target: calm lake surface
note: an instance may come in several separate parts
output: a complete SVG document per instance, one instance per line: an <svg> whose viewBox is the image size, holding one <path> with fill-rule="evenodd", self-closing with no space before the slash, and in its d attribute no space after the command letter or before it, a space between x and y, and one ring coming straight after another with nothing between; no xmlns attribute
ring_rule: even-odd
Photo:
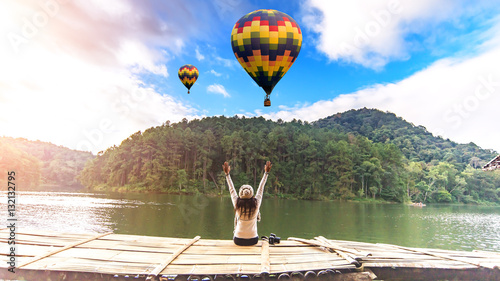
<svg viewBox="0 0 500 281"><path fill-rule="evenodd" d="M387 243L411 247L436 248L455 250L484 250L500 252L500 207L449 205L429 205L423 208L397 204L383 204L289 200L265 198L261 208L262 221L258 225L259 235L268 235L272 232L285 239L289 237L311 238L321 235L331 239L359 241L377 243ZM17 196L17 214L19 229L37 229L67 232L104 232L111 231L122 234L177 237L191 238L198 235L208 239L231 239L232 235L234 215L230 198L158 194L119 194L40 192L19 192ZM0 202L3 221L6 222L6 199Z"/></svg>

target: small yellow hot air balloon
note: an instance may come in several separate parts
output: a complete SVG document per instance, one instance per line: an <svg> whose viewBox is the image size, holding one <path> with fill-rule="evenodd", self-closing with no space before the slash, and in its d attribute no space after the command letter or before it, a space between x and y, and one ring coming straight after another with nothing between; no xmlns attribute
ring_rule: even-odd
<svg viewBox="0 0 500 281"><path fill-rule="evenodd" d="M178 74L179 78L188 90L188 94L190 93L190 89L196 81L199 75L199 73L198 69L194 66L190 64L185 64L187 65L184 65L179 69Z"/></svg>

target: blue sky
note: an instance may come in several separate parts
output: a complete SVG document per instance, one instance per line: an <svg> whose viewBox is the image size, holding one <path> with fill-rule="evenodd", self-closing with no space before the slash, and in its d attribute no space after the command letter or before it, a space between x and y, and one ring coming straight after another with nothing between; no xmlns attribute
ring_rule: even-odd
<svg viewBox="0 0 500 281"><path fill-rule="evenodd" d="M393 112L416 125L423 125L434 134L462 143L473 142L483 147L500 151L497 109L500 99L500 1L430 0L276 1L217 0L213 1L151 1L112 0L106 1L23 0L19 1L3 1L0 5L0 135L47 141L72 148L96 152L118 144L131 134L165 122L222 115L263 116L270 119L314 121L343 111L365 107ZM293 17L301 28L303 36L302 49L295 63L275 88L271 96L272 107L263 107L264 91L256 85L235 59L230 42L230 33L235 22L247 13L262 8L279 10ZM201 74L189 94L177 77L177 71L183 64L194 64Z"/></svg>

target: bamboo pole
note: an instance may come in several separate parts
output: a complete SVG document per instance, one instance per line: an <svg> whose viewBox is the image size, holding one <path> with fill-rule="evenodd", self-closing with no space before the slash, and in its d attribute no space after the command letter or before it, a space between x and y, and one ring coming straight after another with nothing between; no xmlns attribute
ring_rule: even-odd
<svg viewBox="0 0 500 281"><path fill-rule="evenodd" d="M395 245L385 244L381 243L377 243L378 245L382 245L390 247L397 248L417 253L419 253L436 257L449 260L457 261L477 266L478 267L483 267L491 269L495 269L495 266L491 266L483 265L482 264L470 261L457 258L453 258L449 256L433 253L426 251L418 250Z"/></svg>
<svg viewBox="0 0 500 281"><path fill-rule="evenodd" d="M353 258L357 260L362 258L359 256L367 257L373 255L369 252L362 252L355 249L353 249L345 248L341 246L322 236L315 237L318 238L334 248L335 249L354 255Z"/></svg>
<svg viewBox="0 0 500 281"><path fill-rule="evenodd" d="M476 253L485 254L489 255L498 256L500 255L500 252L483 251L481 250L474 250L471 252Z"/></svg>
<svg viewBox="0 0 500 281"><path fill-rule="evenodd" d="M332 246L328 244L319 241L309 240L304 239L300 238L290 237L288 240L301 242L307 244L313 245L321 247L329 248L333 250L338 250L356 255L369 256L372 254L370 253L365 253L357 251L357 250L340 247Z"/></svg>
<svg viewBox="0 0 500 281"><path fill-rule="evenodd" d="M40 260L50 256L61 252L66 250L80 245L89 242L103 237L113 233L114 232L107 232L109 233L100 234L87 239L83 241L76 242L66 246L60 249L55 250L39 256L35 257L31 260L24 263L18 266L17 268L20 268Z"/></svg>
<svg viewBox="0 0 500 281"><path fill-rule="evenodd" d="M315 239L330 246L331 251L332 250L344 259L348 261L349 263L354 265L357 267L361 267L361 263L357 260L352 257L347 253L336 249L331 247L335 247L335 245L332 245L327 239L322 236L318 236L320 237L315 237Z"/></svg>
<svg viewBox="0 0 500 281"><path fill-rule="evenodd" d="M364 255L362 252L358 251L359 250L353 249L343 248L343 247L335 243L328 239L323 236L318 236L314 238L321 242L327 243L329 245L335 248L336 249L342 250L342 251L351 253L352 254L360 255ZM368 256L371 254L367 253L365 255Z"/></svg>
<svg viewBox="0 0 500 281"><path fill-rule="evenodd" d="M200 236L197 236L191 240L186 244L182 246L167 259L150 272L149 275L146 280L151 280L154 278L161 272L176 258L189 247L200 239Z"/></svg>
<svg viewBox="0 0 500 281"><path fill-rule="evenodd" d="M263 240L262 242L261 259L261 274L269 274L270 270L270 262L269 247L269 243L267 240Z"/></svg>

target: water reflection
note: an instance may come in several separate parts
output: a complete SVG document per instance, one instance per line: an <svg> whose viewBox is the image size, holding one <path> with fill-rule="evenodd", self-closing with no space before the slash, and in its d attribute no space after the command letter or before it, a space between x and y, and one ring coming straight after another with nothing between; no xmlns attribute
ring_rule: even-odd
<svg viewBox="0 0 500 281"><path fill-rule="evenodd" d="M106 198L104 194L80 193L48 192L18 192L16 203L18 223L19 228L42 229L67 232L102 232L113 231L116 227L116 223L111 219L111 215L118 210L131 209L136 208L145 203L139 200L113 199ZM7 206L2 204L1 206L4 210Z"/></svg>
<svg viewBox="0 0 500 281"><path fill-rule="evenodd" d="M266 197L261 208L262 220L258 227L260 235L267 235L272 232L283 238L292 237L312 238L320 235L333 239L395 244L410 247L438 248L456 250L486 250L500 252L500 207L463 206L449 205L431 205L421 208L397 204L366 204L343 202L327 202L271 199ZM112 231L116 233L140 235L177 237L192 237L199 235L208 239L232 239L234 213L229 197L184 196L160 194L121 194L20 192L18 196L18 216L20 228L31 228L70 232L103 232ZM6 202L0 202L2 217L6 215Z"/></svg>

